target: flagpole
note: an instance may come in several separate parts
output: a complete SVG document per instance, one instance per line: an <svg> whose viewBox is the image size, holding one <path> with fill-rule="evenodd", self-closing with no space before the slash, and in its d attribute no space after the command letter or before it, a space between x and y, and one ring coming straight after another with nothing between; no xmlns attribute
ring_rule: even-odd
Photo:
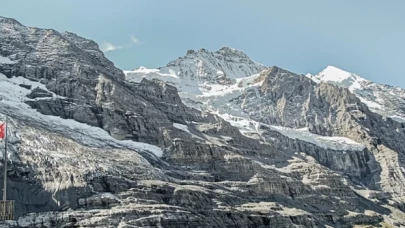
<svg viewBox="0 0 405 228"><path fill-rule="evenodd" d="M3 207L4 213L5 216L6 214L6 208L7 190L7 136L8 120L8 116L6 116L6 122L5 120L6 125L5 132L5 142L4 159L4 184L3 199L3 203L4 209Z"/></svg>

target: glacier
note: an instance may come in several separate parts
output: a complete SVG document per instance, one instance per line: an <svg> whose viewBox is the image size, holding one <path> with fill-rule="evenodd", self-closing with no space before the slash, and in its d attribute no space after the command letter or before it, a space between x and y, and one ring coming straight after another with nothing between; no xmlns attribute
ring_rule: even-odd
<svg viewBox="0 0 405 228"><path fill-rule="evenodd" d="M375 96L383 100L402 92L397 88L373 83L333 67L328 67L320 76L299 75L275 66L265 66L252 60L242 51L227 47L214 51L204 49L187 51L186 55L156 69L141 67L123 72L104 56L97 43L72 33L25 26L13 19L0 17L0 54L3 58L0 64L0 112L10 117L9 157L10 163L8 173L9 199L16 200L16 220L0 223L6 227L302 227L405 226L405 173L404 145L405 126L391 116L401 116L401 99L383 102L370 97ZM378 114L382 109L391 110L386 116ZM374 107L364 100L377 102Z"/></svg>

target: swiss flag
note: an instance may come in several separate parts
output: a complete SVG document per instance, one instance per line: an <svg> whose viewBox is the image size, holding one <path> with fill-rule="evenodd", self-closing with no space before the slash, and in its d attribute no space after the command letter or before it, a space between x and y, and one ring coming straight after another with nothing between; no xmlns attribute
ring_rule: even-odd
<svg viewBox="0 0 405 228"><path fill-rule="evenodd" d="M5 137L5 124L7 123L3 122L0 126L0 139L4 139Z"/></svg>

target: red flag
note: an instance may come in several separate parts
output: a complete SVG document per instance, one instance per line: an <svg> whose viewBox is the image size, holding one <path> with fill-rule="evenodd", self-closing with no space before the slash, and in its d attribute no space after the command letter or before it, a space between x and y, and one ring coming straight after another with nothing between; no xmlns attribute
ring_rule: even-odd
<svg viewBox="0 0 405 228"><path fill-rule="evenodd" d="M4 139L5 137L5 124L7 123L3 122L0 126L0 139Z"/></svg>

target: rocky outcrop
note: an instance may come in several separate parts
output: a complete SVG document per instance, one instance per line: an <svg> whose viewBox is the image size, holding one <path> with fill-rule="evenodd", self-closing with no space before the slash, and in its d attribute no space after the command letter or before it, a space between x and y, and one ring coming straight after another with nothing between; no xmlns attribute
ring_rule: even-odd
<svg viewBox="0 0 405 228"><path fill-rule="evenodd" d="M164 67L159 68L160 71L165 72L173 69L180 77L196 79L201 78L208 82L219 82L220 84L221 79L226 79L230 83L229 79L233 79L257 73L266 68L261 64L257 63L252 60L244 53L235 49L227 47L224 47L215 52L211 52L203 48L197 51L191 50L187 51L187 55L170 62Z"/></svg>
<svg viewBox="0 0 405 228"><path fill-rule="evenodd" d="M403 197L399 192L403 192L404 167L402 146L400 142L403 135L403 127L401 123L383 117L370 111L367 105L348 89L325 83L320 83L277 67L270 67L259 74L239 79L233 84L223 86L219 83L207 80L206 84L198 86L198 89L186 90L182 83L174 81L174 85L183 88L181 96L186 103L201 110L211 110L216 112L244 131L244 134L256 140L271 144L275 150L300 151L314 158L325 167L343 174L352 182L364 186L378 195L385 196L379 199L391 200L390 205L400 209L400 202L404 201ZM361 149L343 146L339 149L335 149L314 143L307 139L301 140L290 134L284 135L288 130L279 131L272 128L262 127L266 125L282 126L290 130L308 128L314 137L326 137L326 140L340 140L339 137L344 137L364 145ZM166 72L160 69L151 73L138 71L136 76L130 72L126 72L128 80L136 81L137 77L167 79L161 76ZM188 70L189 66L182 66L179 61L166 67L173 70L180 68ZM278 155L271 158L276 160L289 159ZM176 76L187 79L186 75L176 74ZM259 151L255 156L263 156ZM203 97L198 92L199 90L203 91ZM238 171L248 173L247 169Z"/></svg>
<svg viewBox="0 0 405 228"><path fill-rule="evenodd" d="M255 119L262 122L294 127L307 126L315 133L326 135L343 134L369 144L365 149L348 152L322 148L318 145L290 138L262 127L251 135L214 114L186 106L173 85L163 81L143 79L135 82L125 81L123 73L107 60L94 42L70 33L59 33L53 30L26 27L11 19L0 17L0 54L10 59L10 63L0 65L0 112L10 116L10 145L9 198L16 200L17 220L4 223L5 227L128 227L132 226L193 227L349 227L353 225L377 225L383 221L393 221L400 225L404 223L399 217L404 214L392 206L402 207L397 192L402 190L400 185L377 180L376 173L388 175L384 158L377 153L398 155L396 149L403 145L387 137L371 138L386 131L393 137L402 136L390 131L396 123L382 127L377 115L371 113L348 91L291 76L287 71L274 68L269 70L271 77L262 73L265 84L248 80L250 87L233 100ZM205 72L193 76L206 77L208 81L228 86L243 74L257 73L265 67L248 59L246 55L234 49L224 48L214 53L204 50L188 52L187 59L205 58L201 67L194 68ZM250 103L249 95L253 90L263 103ZM360 105L361 114L352 115L349 105ZM260 104L266 115L258 116L253 106ZM300 115L321 112L313 121ZM171 65L181 66L184 62L180 59L165 67L168 71ZM369 186L375 184L375 191L363 185L365 177ZM362 116L370 117L363 122L358 119ZM362 196L363 191L370 193L368 198ZM399 178L396 167L393 177ZM216 76L209 75L215 71Z"/></svg>
<svg viewBox="0 0 405 228"><path fill-rule="evenodd" d="M296 161L294 165L287 168L291 173L266 169L265 161L260 162L246 156L238 155L227 150L228 155L217 157L225 160L221 166L198 170L160 165L153 167L150 162L141 157L142 151L133 151L128 148L108 145L108 141L85 134L81 136L79 141L67 139L64 135L69 135L69 127L60 125L44 125L30 126L38 124L26 119L22 120L14 119L11 127L13 147L10 152L19 156L10 166L14 173L8 184L14 187L10 191L10 196L17 201L18 221L9 223L9 227L31 227L36 224L50 227L62 225L103 227L125 225L179 227L195 227L204 220L207 227L238 226L256 227L272 224L276 227L285 227L286 223L304 227L328 224L344 227L352 222L360 224L377 224L383 219L378 215L390 213L386 209L376 206L370 201L359 197L341 181L339 175L327 172L309 160ZM357 216L341 217L347 210L358 213L363 218L358 220ZM376 215L361 215L363 209L376 211ZM211 176L216 178L201 180L198 176ZM52 132L52 128L60 129L62 134ZM339 196L342 200L334 200L330 195ZM171 177L174 173L182 171L176 178ZM40 199L31 196L32 194L41 195ZM80 145L81 141L86 142L89 146ZM156 158L144 157L151 161ZM259 202L251 202L253 197ZM25 212L38 212L29 215ZM221 175L215 176L214 170ZM329 213L335 209L338 213ZM331 187L320 187L325 184ZM320 188L312 188L319 184ZM30 188L25 187L30 182ZM38 188L33 183L43 187ZM310 176L301 176L306 173ZM332 181L333 176L337 177Z"/></svg>
<svg viewBox="0 0 405 228"><path fill-rule="evenodd" d="M405 112L404 108L405 94L405 90L401 88L388 85L374 83L357 75L335 67L333 66L329 66L316 75L306 75L316 82L325 82L336 85L340 87L347 88L358 97L373 111L387 118L391 118L400 122L405 122Z"/></svg>
<svg viewBox="0 0 405 228"><path fill-rule="evenodd" d="M403 202L403 196L393 189L404 189L403 181L405 177L403 171L405 164L402 139L405 135L403 124L390 119L386 119L372 112L354 95L348 89L325 83L318 84L304 76L300 76L277 67L273 67L262 73L263 84L259 87L248 90L235 102L255 120L268 124L279 125L294 128L301 128L306 127L315 134L326 136L343 136L365 144L368 152L362 155L356 153L355 158L349 158L350 163L343 168L357 167L354 175L360 177L364 174L364 170L372 170L374 176L370 182L370 178L363 179L368 183L370 188L393 193L393 200ZM341 165L334 165L338 160L332 159L335 161L326 166L332 169L342 171ZM317 155L321 164L327 164ZM312 154L311 149L305 148L306 152ZM393 187L392 182L401 181ZM376 184L380 178L383 184ZM290 148L296 148L296 144L292 144ZM386 155L391 156L388 160ZM387 154L382 157L382 153Z"/></svg>
<svg viewBox="0 0 405 228"><path fill-rule="evenodd" d="M40 98L53 97L52 93L49 92L49 91L42 89L38 87L34 89L33 89L31 93L26 96L31 99ZM24 88L31 89L31 87L30 87L26 87Z"/></svg>
<svg viewBox="0 0 405 228"><path fill-rule="evenodd" d="M350 176L352 181L356 181L358 183L367 183L373 175L378 175L381 171L381 169L373 154L366 148L360 151L336 150L323 148L319 146L302 140L289 138L274 130L261 126L265 130L262 135L263 137L273 139L273 145L275 145L279 148L287 148L306 153L308 155L315 158L320 164L331 169L344 173L346 175Z"/></svg>

